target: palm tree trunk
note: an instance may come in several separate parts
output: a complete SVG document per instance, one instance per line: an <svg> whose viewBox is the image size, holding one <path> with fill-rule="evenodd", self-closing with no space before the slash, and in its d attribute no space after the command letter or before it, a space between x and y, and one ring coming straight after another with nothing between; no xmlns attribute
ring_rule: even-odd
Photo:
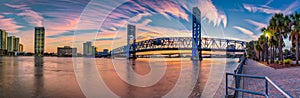
<svg viewBox="0 0 300 98"><path fill-rule="evenodd" d="M274 51L275 55L275 59L278 60L279 60L278 57L278 47L276 47Z"/></svg>
<svg viewBox="0 0 300 98"><path fill-rule="evenodd" d="M271 60L271 64L273 64L274 60L273 51L274 46L272 44L271 46L271 51L270 49L271 53L270 51Z"/></svg>
<svg viewBox="0 0 300 98"><path fill-rule="evenodd" d="M299 54L298 56L299 51L299 47L298 42L299 42L298 33L296 36L296 64L298 64L299 60Z"/></svg>
<svg viewBox="0 0 300 98"><path fill-rule="evenodd" d="M272 53L273 51L273 63L274 63L276 56L276 50L275 52L276 48L274 44L273 48Z"/></svg>
<svg viewBox="0 0 300 98"><path fill-rule="evenodd" d="M268 60L269 56L268 58L269 54L268 51L269 53L268 49L269 51L268 47L266 47L265 56L265 60L268 64L269 60L268 62L269 58ZM268 45L267 42L266 45Z"/></svg>
<svg viewBox="0 0 300 98"><path fill-rule="evenodd" d="M258 61L261 61L261 54L260 53L262 52L258 51Z"/></svg>
<svg viewBox="0 0 300 98"><path fill-rule="evenodd" d="M262 51L262 55L261 58L262 60L260 61L265 61L264 57L265 59L265 51Z"/></svg>
<svg viewBox="0 0 300 98"><path fill-rule="evenodd" d="M279 46L278 44L279 56L279 61L280 59L283 63L283 59L282 46L282 36L283 35L279 34L279 44L278 42Z"/></svg>

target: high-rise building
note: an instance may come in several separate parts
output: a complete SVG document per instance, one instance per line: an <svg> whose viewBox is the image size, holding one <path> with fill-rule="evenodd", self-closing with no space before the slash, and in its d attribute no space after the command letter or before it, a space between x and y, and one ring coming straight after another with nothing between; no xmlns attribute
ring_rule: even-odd
<svg viewBox="0 0 300 98"><path fill-rule="evenodd" d="M57 50L57 55L60 57L68 57L77 56L77 48L72 48L69 46L66 46L62 47L58 47Z"/></svg>
<svg viewBox="0 0 300 98"><path fill-rule="evenodd" d="M38 57L43 56L44 52L45 37L45 31L44 27L35 27L35 35L34 46L35 56L40 56Z"/></svg>
<svg viewBox="0 0 300 98"><path fill-rule="evenodd" d="M15 52L19 52L19 48L20 42L19 44L20 40L17 36L15 39L14 37L14 45L13 43L14 47L14 50Z"/></svg>
<svg viewBox="0 0 300 98"><path fill-rule="evenodd" d="M89 42L85 42L87 43L83 43L83 55L89 55L89 51L92 45L91 44L93 43Z"/></svg>
<svg viewBox="0 0 300 98"><path fill-rule="evenodd" d="M91 54L94 55L95 55L97 48L94 46L93 45L90 51Z"/></svg>
<svg viewBox="0 0 300 98"><path fill-rule="evenodd" d="M23 52L23 47L24 49L23 45L24 44L19 44L19 52Z"/></svg>
<svg viewBox="0 0 300 98"><path fill-rule="evenodd" d="M88 41L89 42L83 43L83 55L86 56L94 56L96 52L96 47L92 46L92 42Z"/></svg>
<svg viewBox="0 0 300 98"><path fill-rule="evenodd" d="M0 55L6 55L7 49L7 35L8 35L6 31L1 29L0 30Z"/></svg>
<svg viewBox="0 0 300 98"><path fill-rule="evenodd" d="M15 40L15 36L11 36L7 37L7 44L8 42L7 47L8 52L14 52L14 48L15 50L14 46Z"/></svg>

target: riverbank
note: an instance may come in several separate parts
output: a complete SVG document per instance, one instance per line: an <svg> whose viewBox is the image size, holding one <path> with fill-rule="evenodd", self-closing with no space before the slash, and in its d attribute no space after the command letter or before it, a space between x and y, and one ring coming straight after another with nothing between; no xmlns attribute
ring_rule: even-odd
<svg viewBox="0 0 300 98"><path fill-rule="evenodd" d="M284 90L293 97L298 98L300 97L300 77L299 73L300 71L300 67L293 67L278 69L273 68L263 64L249 59L244 66L244 74L256 75L265 76L269 77L272 81ZM249 90L263 92L264 94L265 89L264 84L265 86L265 82L262 81L264 80L244 78L246 79L244 81L244 85L245 89ZM269 87L269 94L271 98L274 97L274 98L283 97L274 87L270 86ZM244 94L244 97L246 98L250 98L257 97L259 96L256 96L248 94Z"/></svg>

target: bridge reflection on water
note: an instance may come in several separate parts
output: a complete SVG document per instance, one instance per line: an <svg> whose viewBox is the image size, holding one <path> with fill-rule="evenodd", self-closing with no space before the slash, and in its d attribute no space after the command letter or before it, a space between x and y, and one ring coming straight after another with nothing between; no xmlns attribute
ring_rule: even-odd
<svg viewBox="0 0 300 98"><path fill-rule="evenodd" d="M185 83L180 85L183 90L193 86L195 81L197 81L196 85L191 95L194 96L199 95L204 88L205 83L209 78L209 73L213 72L211 68L214 67L223 69L223 66L226 70L233 69L237 64L237 59L221 58L211 58L205 59L197 65L193 65L191 60L183 58L167 58L163 59L166 65L159 65L149 62L154 61L163 60L160 58L140 58L135 61L135 66L125 64L127 63L126 59L116 59L113 61L111 59L95 58L80 58L82 57L74 58L68 58L46 57L42 59L36 59L33 57L1 57L0 60L0 98L15 98L24 97L22 98L39 97L64 98L68 97L75 98L81 98L85 97L84 93L89 89L94 90L89 88L85 89L88 85L80 84L79 82L91 84L98 84L89 87L100 89L93 92L98 94L106 89L99 86L99 81L96 81L100 74L90 74L93 72L97 72L99 71L102 78L109 89L118 96L125 98L130 98L161 97L170 91L175 85L180 74L186 79ZM147 75L151 70L149 64L152 64L154 69L160 69L166 66L166 71L162 78L155 85L147 87L139 87L131 85L125 82L121 77L134 82L137 78L128 71L128 67L132 67L135 72L141 75ZM118 76L112 62L120 62L116 66L120 68L121 72ZM73 67L74 62L77 64L75 68L78 72L76 76ZM196 76L200 78L193 81L192 77ZM199 74L195 73L195 70L199 70ZM154 78L148 78L144 80L150 80ZM186 71L180 72L182 68ZM214 81L220 81L215 79Z"/></svg>

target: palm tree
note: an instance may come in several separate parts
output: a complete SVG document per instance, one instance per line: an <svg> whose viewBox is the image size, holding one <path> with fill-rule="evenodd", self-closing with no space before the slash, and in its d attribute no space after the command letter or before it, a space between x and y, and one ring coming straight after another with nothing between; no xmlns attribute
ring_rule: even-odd
<svg viewBox="0 0 300 98"><path fill-rule="evenodd" d="M272 53L271 59L271 63L274 63L274 61L276 57L276 51L278 48L278 40L275 38L278 38L278 35L275 35L273 32L274 35L271 37L270 42L270 43L272 47L271 51Z"/></svg>
<svg viewBox="0 0 300 98"><path fill-rule="evenodd" d="M262 50L259 44L258 43L257 41L257 45L256 43L255 48L258 52L258 60L261 61L261 52Z"/></svg>
<svg viewBox="0 0 300 98"><path fill-rule="evenodd" d="M272 31L268 29L270 28L262 28L261 30L265 36L266 34L268 38L268 43L267 43L269 47L269 49L267 49L270 54L271 59L271 63L274 63L275 53L275 46L277 46L277 44L276 35L272 32L270 32ZM270 50L272 51L269 51Z"/></svg>
<svg viewBox="0 0 300 98"><path fill-rule="evenodd" d="M295 12L297 13L290 15L291 21L292 19L291 25L292 23L292 31L291 29L289 40L292 41L294 47L295 45L296 47L296 64L299 64L299 39L300 35L299 37L300 25L300 13Z"/></svg>
<svg viewBox="0 0 300 98"><path fill-rule="evenodd" d="M277 39L278 39L278 46L279 56L279 60L283 61L283 54L282 50L284 42L283 41L283 37L286 38L287 36L287 34L290 30L290 23L291 21L289 17L288 16L284 16L282 13L278 13L274 15L271 19L269 23L269 27L272 32L276 32L275 33L276 36L278 32L278 36L279 35Z"/></svg>
<svg viewBox="0 0 300 98"><path fill-rule="evenodd" d="M258 40L258 45L260 46L261 54L261 58L262 56L261 60L264 61L265 59L265 53L268 51L265 51L266 41L266 37L263 35L261 35Z"/></svg>
<svg viewBox="0 0 300 98"><path fill-rule="evenodd" d="M268 30L266 28L263 28L261 30L263 32L263 35L265 35L266 38L265 39L267 39L265 40L266 42L268 42L268 43L265 43L265 45L269 45L270 46L269 44L269 40L268 40L269 39L269 33ZM266 53L266 59L268 63L268 55L267 55L269 51L268 50L269 50L269 47L267 47L265 46L267 48L265 52ZM268 40L268 41L266 41L266 40Z"/></svg>
<svg viewBox="0 0 300 98"><path fill-rule="evenodd" d="M255 45L256 41L251 41L246 43L246 48L247 56L252 59L256 59L255 56L256 58L255 50L254 52L255 48Z"/></svg>

